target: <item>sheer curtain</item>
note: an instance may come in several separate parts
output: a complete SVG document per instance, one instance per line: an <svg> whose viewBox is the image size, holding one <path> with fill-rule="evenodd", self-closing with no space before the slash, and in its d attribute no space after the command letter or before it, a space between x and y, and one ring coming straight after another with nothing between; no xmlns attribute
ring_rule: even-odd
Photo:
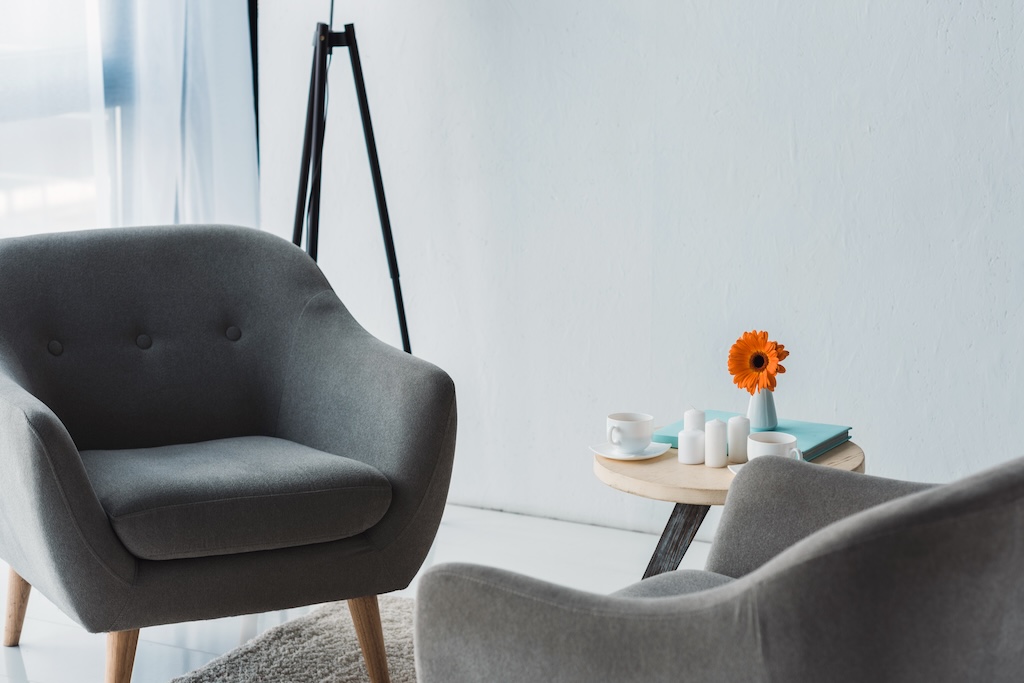
<svg viewBox="0 0 1024 683"><path fill-rule="evenodd" d="M258 175L247 5L245 0L133 2L129 0L34 0L30 2L4 2L0 8L0 237L38 232L122 225L211 222L258 226Z"/></svg>

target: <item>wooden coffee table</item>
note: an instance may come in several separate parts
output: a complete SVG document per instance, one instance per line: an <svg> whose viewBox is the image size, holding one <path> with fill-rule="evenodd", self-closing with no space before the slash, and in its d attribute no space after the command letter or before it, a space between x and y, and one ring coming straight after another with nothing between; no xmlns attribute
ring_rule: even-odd
<svg viewBox="0 0 1024 683"><path fill-rule="evenodd" d="M621 461L594 454L594 472L600 481L618 490L648 498L676 503L643 578L677 569L711 505L723 505L730 485L735 475L726 468L711 468L704 465L683 465L678 462L676 449L670 448L665 454L648 460L636 461ZM849 441L818 457L808 465L823 466L863 473L865 465L863 449Z"/></svg>

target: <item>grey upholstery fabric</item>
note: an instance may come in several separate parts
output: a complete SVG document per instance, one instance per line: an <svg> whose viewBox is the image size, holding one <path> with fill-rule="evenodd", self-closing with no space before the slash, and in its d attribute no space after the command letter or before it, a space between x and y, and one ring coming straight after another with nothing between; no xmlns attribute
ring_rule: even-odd
<svg viewBox="0 0 1024 683"><path fill-rule="evenodd" d="M620 597L643 598L658 598L681 595L703 591L729 583L735 579L709 571L679 570L657 575L628 586L611 594Z"/></svg>
<svg viewBox="0 0 1024 683"><path fill-rule="evenodd" d="M441 369L377 341L354 321L313 262L291 243L253 229L219 226L172 226L46 235L0 241L0 466L5 490L0 498L0 555L34 587L91 631L106 631L276 609L392 591L407 586L424 559L440 521L451 471L456 429L455 393L451 379ZM365 464L388 479L392 499L380 521L350 538L284 548L197 558L146 560L131 553L115 532L85 468L79 451L132 450L252 436L277 438Z"/></svg>
<svg viewBox="0 0 1024 683"><path fill-rule="evenodd" d="M709 576L706 590L688 590L701 582L687 572L650 579L609 597L580 592L495 569L468 565L441 565L425 573L419 583L415 629L417 667L421 683L484 681L821 681L859 683L866 681L1020 681L1024 660L1024 458L945 486L911 486L900 495L900 484L841 471L824 475L824 468L777 458L759 458L742 470L733 485L709 564L733 571L739 577ZM752 510L774 511L782 501L802 500L803 508L785 504L784 518L747 514ZM728 547L734 543L754 545L750 553ZM842 508L850 516L824 524ZM750 568L752 557L764 558L763 564ZM683 590L674 593L669 587L677 581Z"/></svg>
<svg viewBox="0 0 1024 683"><path fill-rule="evenodd" d="M143 559L164 560L265 550L337 540L353 536L373 526L387 512L392 490L386 477L370 465L280 439L268 437L239 437L205 442L140 449L80 452L86 473L120 540L132 555Z"/></svg>
<svg viewBox="0 0 1024 683"><path fill-rule="evenodd" d="M855 476L837 469L818 466L806 468L803 462L791 461L784 464L758 458L746 465L730 487L725 507L706 566L708 570L736 578L752 571L799 540L822 528L862 510L893 499L931 488L935 485L880 478L862 474Z"/></svg>

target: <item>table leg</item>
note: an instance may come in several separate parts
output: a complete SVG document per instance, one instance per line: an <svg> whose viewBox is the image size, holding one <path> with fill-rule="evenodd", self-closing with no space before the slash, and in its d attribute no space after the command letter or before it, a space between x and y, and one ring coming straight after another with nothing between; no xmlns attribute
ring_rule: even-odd
<svg viewBox="0 0 1024 683"><path fill-rule="evenodd" d="M676 570L705 517L710 507L702 505L692 505L677 503L674 507L654 553L644 574L644 579L669 571Z"/></svg>

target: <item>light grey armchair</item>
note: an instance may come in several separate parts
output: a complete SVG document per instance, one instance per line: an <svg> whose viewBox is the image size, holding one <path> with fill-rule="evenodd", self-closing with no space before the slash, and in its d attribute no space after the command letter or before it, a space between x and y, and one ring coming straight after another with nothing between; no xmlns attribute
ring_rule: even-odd
<svg viewBox="0 0 1024 683"><path fill-rule="evenodd" d="M18 644L31 585L92 632L109 632L108 681L129 681L139 628L348 599L372 681L388 680L376 595L407 587L427 554L439 524L449 483L457 431L453 381L440 369L378 341L355 322L311 259L287 241L252 229L219 226L175 226L46 235L0 241L0 555L12 568L5 646Z"/></svg>
<svg viewBox="0 0 1024 683"><path fill-rule="evenodd" d="M543 681L566 682L746 681L913 682L1024 681L1024 458L953 484L934 486L886 480L778 458L758 458L746 466L733 482L705 571L676 571L652 577L609 596L584 593L496 569L469 565L439 565L421 576L418 592L415 638L419 683Z"/></svg>

